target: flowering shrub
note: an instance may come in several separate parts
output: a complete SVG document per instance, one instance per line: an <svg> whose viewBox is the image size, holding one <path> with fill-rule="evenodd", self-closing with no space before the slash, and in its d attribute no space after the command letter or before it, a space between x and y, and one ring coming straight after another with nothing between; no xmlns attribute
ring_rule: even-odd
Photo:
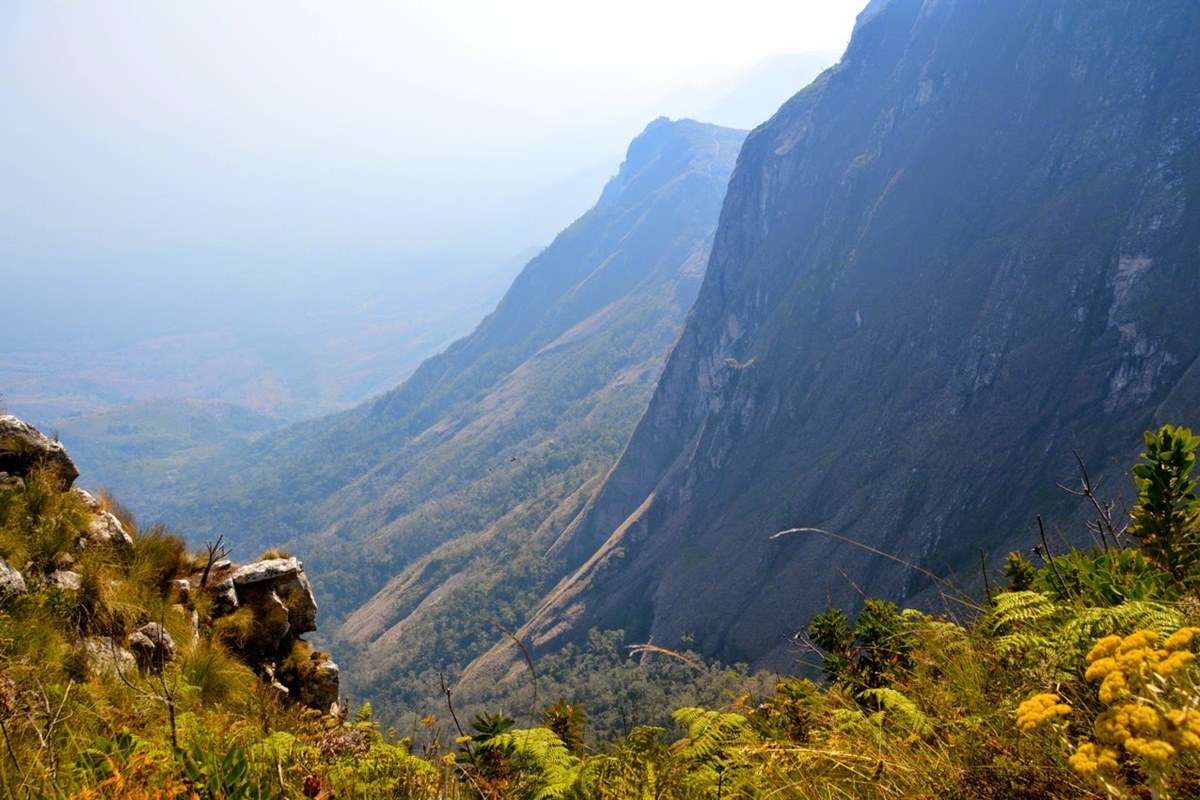
<svg viewBox="0 0 1200 800"><path fill-rule="evenodd" d="M1086 656L1085 680L1098 684L1097 697L1104 709L1092 722L1093 740L1082 740L1067 761L1079 776L1094 782L1116 797L1126 795L1121 776L1122 765L1137 769L1146 776L1153 797L1167 798L1174 778L1200 767L1200 682L1193 648L1200 643L1200 627L1183 627L1164 639L1153 630L1140 630L1123 637L1114 635L1101 638ZM1024 733L1033 730L1052 718L1069 714L1070 709L1053 694L1040 694L1022 703L1017 712L1017 725Z"/></svg>
<svg viewBox="0 0 1200 800"><path fill-rule="evenodd" d="M1056 717L1064 717L1070 714L1071 708L1068 704L1063 703L1057 694L1043 692L1021 703L1016 714L1016 722L1019 729L1023 732L1030 732Z"/></svg>

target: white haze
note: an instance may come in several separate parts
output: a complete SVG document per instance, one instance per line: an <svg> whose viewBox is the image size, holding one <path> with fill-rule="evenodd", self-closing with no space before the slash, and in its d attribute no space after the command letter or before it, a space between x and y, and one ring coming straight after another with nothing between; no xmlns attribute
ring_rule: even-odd
<svg viewBox="0 0 1200 800"><path fill-rule="evenodd" d="M14 399L11 352L43 349L119 347L150 337L205 330L278 351L301 347L314 315L350 320L361 305L375 299L401 315L445 313L463 318L438 330L443 338L465 331L504 286L517 254L546 241L591 202L632 136L657 114L694 116L723 124L754 125L800 85L743 103L725 96L760 63L786 53L807 53L791 65L800 84L841 52L861 1L738 2L418 2L59 2L6 0L0 10L0 267L10 294L0 349L0 389ZM463 287L463 308L429 309L429 296Z"/></svg>

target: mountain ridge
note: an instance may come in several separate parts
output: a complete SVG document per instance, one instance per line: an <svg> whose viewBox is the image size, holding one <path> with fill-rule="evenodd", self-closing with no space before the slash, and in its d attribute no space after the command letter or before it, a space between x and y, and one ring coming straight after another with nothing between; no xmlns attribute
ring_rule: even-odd
<svg viewBox="0 0 1200 800"><path fill-rule="evenodd" d="M281 544L304 552L315 590L342 641L353 651L345 663L347 678L389 692L398 668L435 659L439 667L466 662L487 648L500 626L515 626L559 576L559 563L542 557L563 516L573 512L616 458L650 393L700 284L727 179L745 133L689 120L659 118L631 143L627 157L595 206L529 262L497 306L472 333L421 365L404 384L349 412L263 436L250 449L225 454L192 478L204 493L181 492L186 501L168 520L211 520L210 530L188 529L192 538L232 527L253 532L238 538L250 548ZM453 630L437 621L449 601L471 610Z"/></svg>
<svg viewBox="0 0 1200 800"><path fill-rule="evenodd" d="M1032 541L1028 498L1052 518L1071 519L1083 512L1046 491L1072 474L1071 448L1089 444L1082 455L1101 474L1135 454L1119 433L1150 426L1165 401L1194 417L1196 345L1182 333L1200 287L1194 266L1200 234L1193 220L1200 172L1200 67L1189 45L1200 29L1196 9L1183 3L939 3L893 0L864 10L844 58L749 135L732 176L704 285L644 416L607 481L555 545L580 567L554 590L519 634L535 657L607 627L668 647L686 639L707 655L779 667L795 659L794 632L827 603L853 607L860 591L891 598L937 597L923 577L847 543L815 535L770 541L775 531L800 525L825 528L939 573L977 569L981 546L995 564L1006 549L1026 549ZM473 681L520 669L521 655L504 641L467 672Z"/></svg>

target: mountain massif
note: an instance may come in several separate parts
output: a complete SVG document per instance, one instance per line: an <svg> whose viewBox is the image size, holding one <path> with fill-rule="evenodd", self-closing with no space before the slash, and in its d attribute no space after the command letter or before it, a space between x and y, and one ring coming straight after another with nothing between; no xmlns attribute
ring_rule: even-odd
<svg viewBox="0 0 1200 800"><path fill-rule="evenodd" d="M401 387L347 413L301 424L210 460L178 482L162 514L198 535L225 530L252 547L286 543L304 554L318 596L332 614L351 686L372 693L457 667L485 685L522 667L518 638L536 658L606 629L671 648L682 643L719 660L786 669L796 658L795 632L829 603L852 606L864 595L940 603L930 573L974 581L982 554L991 564L1036 542L1035 514L1064 527L1083 512L1055 483L1074 478L1074 448L1102 481L1134 458L1132 432L1166 419L1190 423L1200 391L1199 345L1187 332L1200 291L1196 203L1200 174L1200 11L1187 2L974 2L875 0L862 13L844 57L749 136L689 121L656 121L637 139L597 205L528 264L494 312L470 335L420 367ZM794 526L829 530L778 537L771 534Z"/></svg>
<svg viewBox="0 0 1200 800"><path fill-rule="evenodd" d="M1061 523L1078 508L1054 484L1074 478L1073 448L1102 476L1135 455L1135 432L1165 418L1195 424L1200 392L1200 342L1192 332L1200 289L1200 8L1191 2L875 0L861 15L845 57L748 137L731 180L703 287L642 420L605 484L563 531L550 552L579 568L553 591L519 635L537 657L598 628L630 630L636 638L669 647L686 640L706 654L786 668L797 657L793 634L828 604L856 606L862 594L937 602L927 577L877 553L882 551L941 575L978 575L981 548L997 563L1006 551L1037 544L1035 513ZM507 641L471 670L476 678L522 668L518 649ZM771 536L795 526L823 528L878 552L819 533ZM1127 485L1112 477L1106 490L1118 497Z"/></svg>
<svg viewBox="0 0 1200 800"><path fill-rule="evenodd" d="M699 289L726 185L745 133L695 122L659 119L632 142L625 161L594 207L529 263L492 314L470 335L422 365L402 386L351 412L299 425L211 460L180 487L164 514L196 537L210 531L238 531L231 539L252 548L283 543L303 553L319 600L337 623L353 681L394 685L398 671L464 665L487 649L503 627L521 625L543 595L566 573L560 562L543 557L562 528L587 501L629 437Z"/></svg>

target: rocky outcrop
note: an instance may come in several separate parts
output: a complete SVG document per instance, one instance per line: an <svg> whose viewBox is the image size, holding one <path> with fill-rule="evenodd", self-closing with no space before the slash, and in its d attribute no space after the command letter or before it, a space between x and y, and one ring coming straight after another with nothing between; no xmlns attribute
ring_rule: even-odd
<svg viewBox="0 0 1200 800"><path fill-rule="evenodd" d="M316 630L316 618L317 606L310 584L304 572L302 563L297 558L279 558L255 562L236 569L227 580L232 583L240 605L262 603L273 606L277 605L286 610L286 628L282 634L296 637Z"/></svg>
<svg viewBox="0 0 1200 800"><path fill-rule="evenodd" d="M327 654L314 651L299 637L316 629L317 605L302 563L294 557L264 559L240 566L222 558L186 577L174 577L158 588L181 619L190 622L190 645L212 629L280 696L328 713L338 711L339 669ZM50 467L59 478L61 492L59 520L79 527L74 545L61 548L48 563L29 561L20 571L0 557L0 602L30 591L62 592L73 598L88 590L80 563L88 548L109 549L104 555L120 555L119 561L127 559L136 542L107 502L72 484L78 473L63 447L15 417L0 415L0 492L30 492L36 489L26 478L39 466ZM148 612L143 608L141 624L126 636L88 636L78 643L79 662L91 674L129 678L131 673L158 674L177 658L179 646L161 622L145 622ZM101 573L98 580L119 580ZM236 635L224 636L227 627ZM205 594L209 602L196 602Z"/></svg>
<svg viewBox="0 0 1200 800"><path fill-rule="evenodd" d="M48 467L56 473L64 490L70 487L79 474L78 470L62 444L47 437L35 428L12 415L0 415L0 475L23 478L38 466Z"/></svg>
<svg viewBox="0 0 1200 800"><path fill-rule="evenodd" d="M176 590L180 596L191 597L203 589L213 598L213 620L241 615L231 646L282 696L324 712L336 708L339 690L339 669L327 654L311 650L302 639L302 635L316 630L317 605L301 561L293 557L265 559L239 566L225 559L213 564L204 587L199 586L204 571L196 571L186 586ZM297 651L305 654L303 669L293 664Z"/></svg>

